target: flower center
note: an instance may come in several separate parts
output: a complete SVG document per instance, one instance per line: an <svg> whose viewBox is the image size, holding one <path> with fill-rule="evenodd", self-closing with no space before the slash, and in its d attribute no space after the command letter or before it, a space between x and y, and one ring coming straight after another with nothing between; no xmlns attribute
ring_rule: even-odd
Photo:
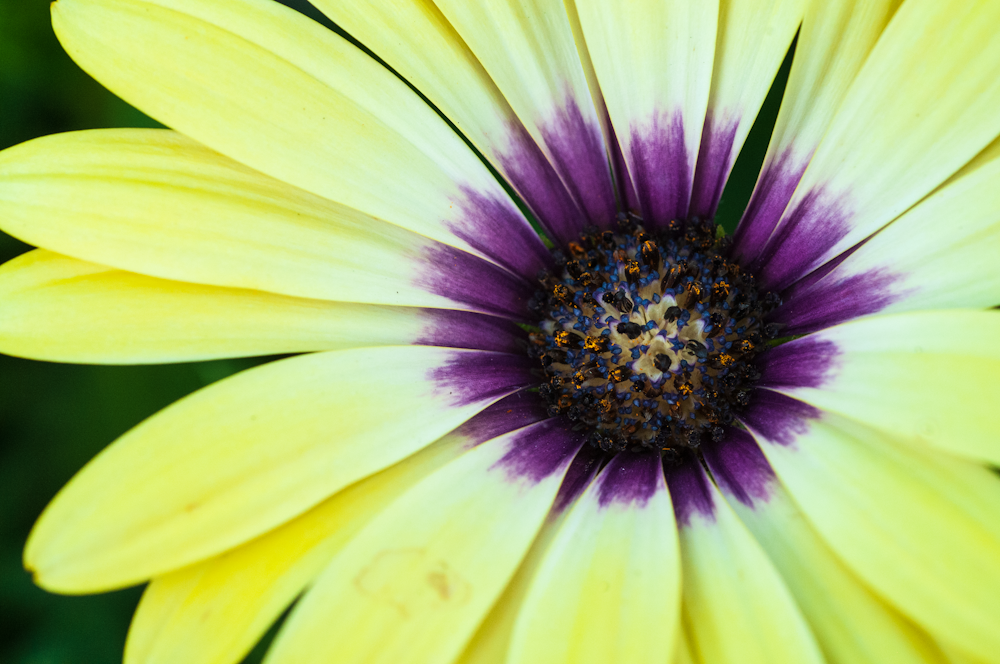
<svg viewBox="0 0 1000 664"><path fill-rule="evenodd" d="M570 256L554 251L558 276L544 271L538 277L543 287L528 304L540 316L539 331L530 335L529 353L540 360L548 381L539 387L551 415L564 415L578 427L590 428L589 443L607 452L658 450L668 456L719 438L738 410L748 403L753 384L760 375L751 362L777 334L778 324L764 324L762 318L781 302L777 294L759 292L753 276L725 257L729 244L711 220L672 221L662 233L646 232L637 216L619 215L619 231L589 232L568 246Z"/></svg>

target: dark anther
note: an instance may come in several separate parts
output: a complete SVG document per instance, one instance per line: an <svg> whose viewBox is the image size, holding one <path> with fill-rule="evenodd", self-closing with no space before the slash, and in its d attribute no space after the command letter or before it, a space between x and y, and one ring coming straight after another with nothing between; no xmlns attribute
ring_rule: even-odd
<svg viewBox="0 0 1000 664"><path fill-rule="evenodd" d="M552 276L549 270L543 268L539 270L536 274L536 279L543 284L547 282Z"/></svg>
<svg viewBox="0 0 1000 664"><path fill-rule="evenodd" d="M633 303L626 295L623 291L616 291L613 297L613 302L615 307L620 313L630 314L633 308Z"/></svg>
<svg viewBox="0 0 1000 664"><path fill-rule="evenodd" d="M627 263L625 269L625 276L629 283L635 284L641 276L641 269L638 261L631 260Z"/></svg>
<svg viewBox="0 0 1000 664"><path fill-rule="evenodd" d="M595 353L602 353L607 351L611 342L607 337L599 336L587 336L584 342L584 347L585 349Z"/></svg>
<svg viewBox="0 0 1000 664"><path fill-rule="evenodd" d="M673 322L679 319L683 312L681 308L677 306L671 306L666 310L665 315L665 320L668 322Z"/></svg>
<svg viewBox="0 0 1000 664"><path fill-rule="evenodd" d="M571 302L573 293L569 287L564 284L556 284L553 288L552 294L555 299L562 302L567 303Z"/></svg>
<svg viewBox="0 0 1000 664"><path fill-rule="evenodd" d="M664 373L669 373L672 362L668 355L660 353L654 357L654 364L655 368Z"/></svg>
<svg viewBox="0 0 1000 664"><path fill-rule="evenodd" d="M614 383L618 383L626 381L631 377L632 373L628 366L623 365L615 368L609 372L609 377Z"/></svg>
<svg viewBox="0 0 1000 664"><path fill-rule="evenodd" d="M741 406L746 406L750 403L751 395L750 391L743 391L737 392L736 398L736 402Z"/></svg>
<svg viewBox="0 0 1000 664"><path fill-rule="evenodd" d="M721 426L716 426L711 428L711 437L712 441L717 443L722 441L725 435L725 431Z"/></svg>
<svg viewBox="0 0 1000 664"><path fill-rule="evenodd" d="M689 307L700 302L701 301L705 291L701 283L694 281L686 284L685 291L688 296L688 300L687 303Z"/></svg>
<svg viewBox="0 0 1000 664"><path fill-rule="evenodd" d="M616 243L614 233L611 231L604 231L601 236L604 244L609 248L614 247Z"/></svg>
<svg viewBox="0 0 1000 664"><path fill-rule="evenodd" d="M660 255L658 247L654 242L647 240L642 244L640 252L641 257L644 263L652 269L656 269L659 265Z"/></svg>
<svg viewBox="0 0 1000 664"><path fill-rule="evenodd" d="M686 348L690 351L694 353L698 360L703 362L707 359L708 351L705 345L700 342L695 340L692 340L687 343Z"/></svg>
<svg viewBox="0 0 1000 664"><path fill-rule="evenodd" d="M571 261L566 264L566 270L573 279L579 279L580 275L583 271L580 265L579 261Z"/></svg>
<svg viewBox="0 0 1000 664"><path fill-rule="evenodd" d="M642 327L634 322L622 322L617 325L616 329L618 333L626 335L629 339L636 339L642 332Z"/></svg>
<svg viewBox="0 0 1000 664"><path fill-rule="evenodd" d="M564 348L571 347L579 347L582 343L583 340L580 334L571 331L561 330L554 335L554 339L557 345Z"/></svg>

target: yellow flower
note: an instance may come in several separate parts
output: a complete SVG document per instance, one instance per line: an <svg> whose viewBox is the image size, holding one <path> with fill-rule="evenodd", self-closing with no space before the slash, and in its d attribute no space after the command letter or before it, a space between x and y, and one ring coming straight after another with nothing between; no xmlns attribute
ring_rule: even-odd
<svg viewBox="0 0 1000 664"><path fill-rule="evenodd" d="M0 268L0 351L69 362L137 363L299 353L219 382L178 402L124 435L78 474L44 511L27 545L24 560L44 588L67 593L98 592L150 581L129 633L126 662L236 663L300 594L269 655L271 664L401 662L1000 663L1000 480L1000 420L990 411L1000 397L1000 316L985 309L1000 301L1000 3L993 0L700 0L319 0L315 4L426 96L509 184L553 243L550 251L492 173L456 132L400 79L355 46L304 17L267 0L60 0L52 6L56 33L74 60L111 90L175 130L107 130L43 137L0 154L0 227L40 248ZM799 35L786 94L754 196L732 240L720 237L709 220L768 88L794 36Z"/></svg>

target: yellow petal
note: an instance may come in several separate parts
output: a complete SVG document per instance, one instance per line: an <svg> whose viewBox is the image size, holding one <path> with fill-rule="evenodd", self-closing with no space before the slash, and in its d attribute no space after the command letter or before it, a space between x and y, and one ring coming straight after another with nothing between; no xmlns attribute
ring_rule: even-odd
<svg viewBox="0 0 1000 664"><path fill-rule="evenodd" d="M522 311L526 285L507 271L470 255L262 175L171 131L126 129L68 133L41 138L0 153L0 226L20 239L70 256L153 276L213 285L264 290L292 296L333 300L488 310ZM469 280L494 283L490 290L466 287Z"/></svg>
<svg viewBox="0 0 1000 664"><path fill-rule="evenodd" d="M763 287L781 289L878 230L950 177L1000 134L1000 40L994 27L1000 22L1000 4L978 0L912 0L900 6L851 85L821 141L755 272Z"/></svg>
<svg viewBox="0 0 1000 664"><path fill-rule="evenodd" d="M798 424L796 434L782 442L762 446L766 455L794 499L831 548L867 584L927 632L987 661L995 661L1000 649L1000 578L996 563L1000 556L1000 481L991 471L936 451L896 445L891 438L833 415L825 415L823 419ZM768 441L768 433L757 429L754 436Z"/></svg>
<svg viewBox="0 0 1000 664"><path fill-rule="evenodd" d="M504 591L469 642L463 653L454 664L500 664L506 662L512 634L533 578L544 560L572 505L595 477L603 461L603 454L594 448L584 447L574 459L567 472L554 505L531 547Z"/></svg>
<svg viewBox="0 0 1000 664"><path fill-rule="evenodd" d="M688 214L693 216L714 217L726 180L801 22L807 0L720 0L719 21L707 114L701 133L701 144Z"/></svg>
<svg viewBox="0 0 1000 664"><path fill-rule="evenodd" d="M771 664L775 662L822 663L823 659L810 632L791 595L765 553L705 475L698 462L693 457L668 470L667 479L678 521L683 576L682 603L692 647L701 662L716 664Z"/></svg>
<svg viewBox="0 0 1000 664"><path fill-rule="evenodd" d="M218 382L174 404L127 433L86 466L56 497L37 522L25 550L25 561L42 587L63 592L92 592L133 584L225 551L295 517L338 490L412 454L496 400L534 381L520 357L480 351L451 351L422 347L390 347L311 354L274 362Z"/></svg>
<svg viewBox="0 0 1000 664"><path fill-rule="evenodd" d="M628 452L616 456L573 506L533 578L514 629L508 663L647 662L661 664L674 652L675 628L679 620L680 574L676 529L659 455L639 455Z"/></svg>
<svg viewBox="0 0 1000 664"><path fill-rule="evenodd" d="M485 3L462 0L437 0L436 4L488 72L528 132L546 156L591 223L605 227L610 227L617 211L607 149L601 122L573 34L573 28L562 0L501 0Z"/></svg>
<svg viewBox="0 0 1000 664"><path fill-rule="evenodd" d="M807 3L796 45L795 53L779 112L754 193L734 236L734 254L747 262L756 259L787 206L806 167L855 77L902 0L822 0Z"/></svg>
<svg viewBox="0 0 1000 664"><path fill-rule="evenodd" d="M225 554L154 579L144 594L130 629L124 664L223 664L239 662L277 617L368 522L412 486L472 446L546 416L540 408L532 408L526 400L510 397L495 404L435 443L395 465L344 490L286 524Z"/></svg>
<svg viewBox="0 0 1000 664"><path fill-rule="evenodd" d="M619 4L596 0L579 0L575 3L586 43L644 218L651 225L660 224L687 213L710 88L719 11L718 0L693 3L680 0L636 0Z"/></svg>
<svg viewBox="0 0 1000 664"><path fill-rule="evenodd" d="M777 347L766 355L762 384L823 410L863 423L894 438L921 447L927 446L972 459L1000 466L1000 424L987 407L1000 399L1000 352L995 341L1000 337L1000 311L945 310L876 316L836 326Z"/></svg>
<svg viewBox="0 0 1000 664"><path fill-rule="evenodd" d="M82 67L119 96L169 126L254 169L360 211L459 248L476 251L523 274L534 274L547 257L543 244L485 166L440 117L392 73L345 40L297 12L268 0L61 0L53 5L53 26L65 49Z"/></svg>
<svg viewBox="0 0 1000 664"><path fill-rule="evenodd" d="M775 315L777 321L789 324L783 334L795 334L810 331L872 313L939 309L992 307L1000 300L1000 271L989 269L1000 250L1000 195L996 183L1000 177L1000 139L931 195L910 209L862 245L821 279L792 291Z"/></svg>
<svg viewBox="0 0 1000 664"><path fill-rule="evenodd" d="M396 0L392 2L377 0L317 0L313 4L353 37L370 49L424 95L453 122L514 188L550 234L564 243L577 239L585 220L576 201L569 193L545 156L535 143L477 58L431 0Z"/></svg>
<svg viewBox="0 0 1000 664"><path fill-rule="evenodd" d="M410 661L432 664L453 661L514 573L551 506L567 467L581 442L578 436L551 420L487 442L459 458L415 486L369 524L332 562L291 614L266 660L271 664L324 661L379 663Z"/></svg>
<svg viewBox="0 0 1000 664"><path fill-rule="evenodd" d="M922 664L942 661L932 641L871 591L834 554L807 521L774 474L762 452L748 433L732 429L727 440L705 447L704 457L724 497L763 548L781 575L813 631L829 664Z"/></svg>
<svg viewBox="0 0 1000 664"><path fill-rule="evenodd" d="M257 291L225 288L158 279L72 259L38 249L0 266L0 347L6 354L52 361L115 364L178 362L218 358L417 343L473 347L517 352L517 328L499 319L464 313L299 299Z"/></svg>

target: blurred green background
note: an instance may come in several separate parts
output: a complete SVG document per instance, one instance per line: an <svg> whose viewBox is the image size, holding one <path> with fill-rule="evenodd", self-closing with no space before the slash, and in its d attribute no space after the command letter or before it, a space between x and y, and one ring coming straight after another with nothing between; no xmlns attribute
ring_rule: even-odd
<svg viewBox="0 0 1000 664"><path fill-rule="evenodd" d="M240 360L161 366L123 367L82 366L35 362L0 355L0 664L120 663L129 620L142 591L137 588L98 596L68 597L51 595L35 587L21 565L21 551L34 520L60 487L83 465L117 436L177 398L261 360ZM49 25L49 0L0 0L0 149L49 133L104 127L154 127L160 125L112 95L80 70L61 49ZM787 60L725 193L719 219L733 227L750 194L774 120L788 66ZM0 232L0 263L31 249ZM286 4L319 19L319 15L302 0L286 0ZM246 661L258 662L264 647L257 648Z"/></svg>

